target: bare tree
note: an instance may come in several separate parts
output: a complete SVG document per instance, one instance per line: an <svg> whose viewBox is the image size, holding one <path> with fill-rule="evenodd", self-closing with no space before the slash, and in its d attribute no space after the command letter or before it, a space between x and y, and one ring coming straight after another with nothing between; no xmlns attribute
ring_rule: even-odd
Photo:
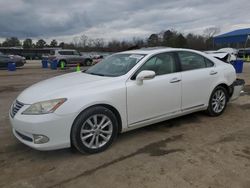
<svg viewBox="0 0 250 188"><path fill-rule="evenodd" d="M206 28L204 31L204 36L206 40L206 48L209 49L213 49L214 47L213 37L220 32L220 28L216 27L208 27L210 28Z"/></svg>
<svg viewBox="0 0 250 188"><path fill-rule="evenodd" d="M87 42L87 46L89 47L93 47L94 45L94 40L90 38L89 38Z"/></svg>
<svg viewBox="0 0 250 188"><path fill-rule="evenodd" d="M73 38L73 42L71 43L73 43L75 47L79 47L80 42L80 38L77 36Z"/></svg>
<svg viewBox="0 0 250 188"><path fill-rule="evenodd" d="M93 46L96 48L103 48L104 46L104 39L100 38L95 38L97 39L93 39Z"/></svg>
<svg viewBox="0 0 250 188"><path fill-rule="evenodd" d="M220 28L218 27L208 27L210 28L206 28L204 31L204 36L207 38L211 38L220 32Z"/></svg>
<svg viewBox="0 0 250 188"><path fill-rule="evenodd" d="M88 42L88 37L87 36L83 34L83 35L80 36L80 46L84 48L87 46Z"/></svg>

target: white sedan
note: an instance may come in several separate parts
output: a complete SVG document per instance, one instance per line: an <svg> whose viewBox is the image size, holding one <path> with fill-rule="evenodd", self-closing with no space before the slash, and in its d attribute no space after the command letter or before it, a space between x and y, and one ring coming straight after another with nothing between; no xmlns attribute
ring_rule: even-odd
<svg viewBox="0 0 250 188"><path fill-rule="evenodd" d="M38 150L51 150L73 146L81 152L94 153L105 150L114 140L119 133L187 114L205 110L210 116L217 116L223 113L229 100L237 98L244 84L244 80L236 80L236 74L233 66L202 52L184 49L166 48L146 48L142 49L117 53L107 58L84 72L75 72L55 77L38 83L24 90L13 103L9 113L14 135L23 143Z"/></svg>

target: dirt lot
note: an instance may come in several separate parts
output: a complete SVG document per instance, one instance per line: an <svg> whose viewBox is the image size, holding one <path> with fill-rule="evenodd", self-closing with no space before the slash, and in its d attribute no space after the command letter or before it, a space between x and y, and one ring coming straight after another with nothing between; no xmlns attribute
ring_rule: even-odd
<svg viewBox="0 0 250 188"><path fill-rule="evenodd" d="M239 75L246 80L245 93L236 101L230 104L222 116L214 118L209 117L202 113L198 113L153 125L120 135L112 147L103 153L92 155L82 155L69 149L45 152L36 151L27 147L16 140L12 134L8 117L8 111L12 102L23 89L41 80L68 72L74 69L52 71L40 68L40 63L33 61L27 63L25 67L14 72L9 72L5 70L0 70L0 176L0 187L83 187L87 188L102 187L116 188L135 187L186 187L234 187L250 188L250 182L250 64L245 64L244 73Z"/></svg>

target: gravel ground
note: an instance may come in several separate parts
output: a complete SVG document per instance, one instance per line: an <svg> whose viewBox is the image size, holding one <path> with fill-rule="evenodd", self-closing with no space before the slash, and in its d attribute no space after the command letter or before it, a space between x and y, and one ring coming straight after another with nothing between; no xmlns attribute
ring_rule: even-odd
<svg viewBox="0 0 250 188"><path fill-rule="evenodd" d="M155 188L162 187L197 187L201 188L216 187L234 188L241 187L250 188L250 64L245 64L244 72L238 76L246 80L245 91L239 99L229 104L225 112L222 116L214 118L207 116L203 113L196 113L160 123L119 135L115 143L105 152L93 155L82 155L70 149L42 152L31 149L17 141L12 134L8 117L8 111L12 102L23 89L41 80L69 72L74 71L74 68L63 70L57 70L41 69L38 61L28 61L26 65L15 72L9 72L5 70L0 70L0 167L0 187L16 187L20 188L39 187L104 187L112 188L139 187Z"/></svg>

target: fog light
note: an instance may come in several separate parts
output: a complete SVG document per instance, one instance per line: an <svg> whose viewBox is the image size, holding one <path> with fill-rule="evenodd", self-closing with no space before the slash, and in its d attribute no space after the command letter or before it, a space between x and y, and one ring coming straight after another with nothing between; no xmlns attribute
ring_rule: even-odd
<svg viewBox="0 0 250 188"><path fill-rule="evenodd" d="M43 135L33 135L35 145L36 144L40 144L47 143L49 140L49 138Z"/></svg>

